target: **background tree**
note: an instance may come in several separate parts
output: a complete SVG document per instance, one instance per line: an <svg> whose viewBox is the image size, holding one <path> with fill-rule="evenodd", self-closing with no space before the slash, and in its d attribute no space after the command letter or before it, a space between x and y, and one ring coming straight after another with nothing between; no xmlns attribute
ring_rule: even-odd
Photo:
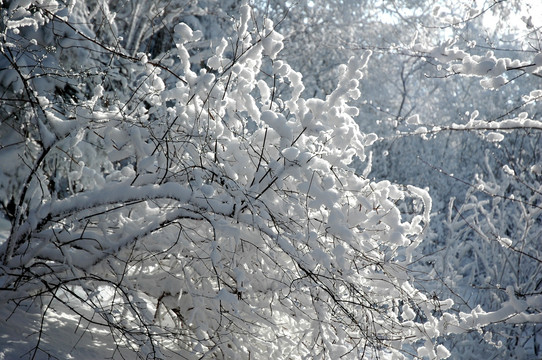
<svg viewBox="0 0 542 360"><path fill-rule="evenodd" d="M444 250L435 266L445 279L453 279L454 291L460 294L466 307L472 307L479 303L486 309L495 309L507 299L521 298L534 314L540 314L540 245L538 239L540 232L540 152L536 150L541 146L540 127L539 60L540 54L539 29L529 18L529 4L488 4L467 10L461 21L466 26L457 26L457 19L451 19L457 42L440 43L436 63L441 75L463 82L467 76L474 82L469 91L470 97L464 116L450 122L444 127L446 132L456 132L464 144L474 149L466 159L465 169L459 172L444 165L439 167L443 172L442 177L447 177L463 189L459 196L453 194L448 203L446 227L437 233ZM495 335L486 334L486 339L506 345L494 356L502 356L503 349L507 356L518 358L537 357L540 353L539 325L512 318L510 323L521 323L521 326L500 325L489 327ZM489 19L500 19L502 28L488 28ZM440 134L442 130L429 125L428 129L431 133ZM485 34L485 38L474 38L475 33ZM444 22L450 19L444 9ZM418 45L414 49L426 54Z"/></svg>

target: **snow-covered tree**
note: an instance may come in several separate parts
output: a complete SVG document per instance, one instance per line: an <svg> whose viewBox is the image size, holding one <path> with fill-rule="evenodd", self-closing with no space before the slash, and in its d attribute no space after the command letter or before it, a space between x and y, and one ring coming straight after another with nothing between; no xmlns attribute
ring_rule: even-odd
<svg viewBox="0 0 542 360"><path fill-rule="evenodd" d="M374 51L372 65L362 84L363 97L354 105L360 108L360 114L356 119L362 130L376 132L379 139L369 149L373 154L371 177L427 187L434 201L431 226L414 267L429 273L427 280L438 280L434 290L439 296L453 296L460 311L470 311L478 305L485 309L497 309L515 296L528 301L530 314L540 314L540 283L531 275L540 273L540 247L536 238L540 231L539 197L540 189L540 138L539 71L540 33L535 14L540 11L531 1L378 2L378 7L374 4L343 1L320 4L315 0L304 7L297 26L290 26L292 37L301 37L299 29L316 29L306 31L316 41L309 41L310 60L302 63L310 74L311 83L333 84L333 66L325 66L356 50L369 48ZM492 327L493 341L488 333L477 338L476 333L449 342L453 356L460 357L493 353L502 356L503 348L492 347L501 339L507 354L520 358L539 355L539 327L536 316L529 319L512 317L507 324ZM509 285L516 293L509 298Z"/></svg>
<svg viewBox="0 0 542 360"><path fill-rule="evenodd" d="M181 22L172 28L173 47L158 55L140 51L150 25L129 23L140 30L119 41L118 24L130 17L114 12L103 3L70 5L19 2L8 8L3 53L3 92L14 104L5 110L3 159L22 162L21 176L3 175L6 208L12 207L10 233L2 245L2 297L22 311L24 304L38 301L44 322L51 312L62 311L77 315L89 328L109 328L117 346L133 347L143 357L162 357L174 352L186 357L288 357L293 355L317 357L361 356L418 351L441 356L448 352L434 341L443 327L434 309L451 305L415 291L406 267L429 219L430 199L423 190L413 187L399 187L386 181L375 183L356 175L349 166L354 156L365 161L364 147L375 140L375 135L361 133L352 118L358 111L347 102L360 96L358 87L370 53L352 59L342 67L338 85L325 100L303 99L301 75L277 57L284 44L271 19L254 20L257 15L247 4L241 7L230 38L212 39L208 56L199 67L193 60L206 44L202 33ZM419 214L401 215L396 203L414 200L418 205ZM46 331L39 332L33 353L50 352ZM275 94L275 83L285 83L290 90L280 97ZM133 2L134 17L144 3Z"/></svg>
<svg viewBox="0 0 542 360"><path fill-rule="evenodd" d="M484 353L515 358L540 357L539 317L542 310L540 280L542 258L539 238L542 221L540 207L540 157L541 135L539 78L541 69L540 24L528 14L531 8L528 2L483 2L454 11L452 4L434 9L433 14L449 36L432 42L420 41L411 47L435 66L437 81L469 85L453 92L464 101L456 105L458 116L445 122L425 116L409 122L410 131L418 132L429 142L446 140L449 156L440 161L429 155L420 155L424 164L442 179L450 184L449 196L442 197L441 214L431 220L442 219L445 226L435 227L434 246L428 246L426 261L434 266L439 278L446 279L438 294L452 294L460 308L469 309L480 306L487 310L497 310L505 304L520 301L530 316L511 316L501 324L488 326L484 343L504 345L498 349L485 346ZM458 357L482 349L472 346L472 335L451 346L458 348ZM454 149L461 154L461 161L453 160Z"/></svg>
<svg viewBox="0 0 542 360"><path fill-rule="evenodd" d="M0 163L0 198L9 226L0 246L0 297L8 306L3 310L1 327L27 327L23 345L8 345L5 355L97 357L123 357L130 349L142 358L447 358L451 353L442 343L455 345L449 339L511 318L537 321L535 297L522 298L512 292L494 308L458 307L451 298L455 293L438 294L424 282L434 276L431 266L420 269L420 246L428 234L432 203L428 192L419 187L370 178L371 160L367 150L379 139L373 132L359 130L361 82L373 52L362 50L340 63L332 58L334 79L313 77L308 92L294 63L280 54L287 42L278 28L288 29L288 15L303 23L313 11L327 13L334 5L371 18L352 2L334 2L323 8L313 1L297 13L287 2L250 4L226 0L109 3L105 1L62 2L13 0L2 9L0 60ZM61 341L54 336L59 316L76 324L77 335ZM83 342L84 336L106 339L108 347L96 348L100 341ZM410 52L431 53L425 42ZM462 233L450 218L451 238ZM303 40L295 40L295 49L303 49ZM487 231L471 221L471 228Z"/></svg>

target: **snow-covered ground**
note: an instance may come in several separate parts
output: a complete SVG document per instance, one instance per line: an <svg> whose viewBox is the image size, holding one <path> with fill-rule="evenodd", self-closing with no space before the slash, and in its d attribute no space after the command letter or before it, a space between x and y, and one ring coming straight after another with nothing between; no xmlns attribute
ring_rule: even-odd
<svg viewBox="0 0 542 360"><path fill-rule="evenodd" d="M10 226L10 224L8 220L2 217L0 217L0 245L6 239L9 234Z"/></svg>
<svg viewBox="0 0 542 360"><path fill-rule="evenodd" d="M17 305L13 303L1 304L0 309L0 360L21 359L79 359L84 360L107 359L132 359L136 358L136 354L125 349L115 349L109 331L92 327L72 314L62 305L56 304L50 307L47 313L46 321L42 321L40 307L44 304L28 303L21 303L15 312ZM0 218L0 244L9 236L10 224L5 218ZM42 335L40 339L40 328Z"/></svg>
<svg viewBox="0 0 542 360"><path fill-rule="evenodd" d="M15 308L15 304L11 303L2 305L0 309L0 359L4 360L15 359L89 359L121 358L121 354L115 351L108 333L87 327L87 325L72 315L67 315L62 308L50 309L47 314L47 321L42 323L42 318L39 312L39 304L23 304L18 311L12 313ZM123 353L128 358L134 359L135 355ZM39 340L40 329L42 329L42 336ZM21 307L27 311L20 311ZM38 344L39 349L35 350Z"/></svg>

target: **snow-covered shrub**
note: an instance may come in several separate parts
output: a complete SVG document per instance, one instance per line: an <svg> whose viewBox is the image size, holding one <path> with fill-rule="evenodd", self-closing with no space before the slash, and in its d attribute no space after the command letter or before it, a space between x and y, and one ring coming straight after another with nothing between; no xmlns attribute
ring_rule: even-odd
<svg viewBox="0 0 542 360"><path fill-rule="evenodd" d="M163 357L169 350L188 356L238 357L357 356L407 352L421 340L420 353L441 357L448 352L433 342L444 329L434 310L450 304L431 299L414 287L406 268L428 222L431 203L427 193L414 187L403 188L386 181L375 183L358 176L348 167L354 156L365 161L364 144L374 141L374 136L361 133L353 120L358 111L347 102L360 96L358 87L370 53L353 58L342 68L338 87L324 100L302 98L302 75L278 58L283 39L268 18L256 23L250 6L242 6L231 37L214 42L202 67L192 65L195 48L204 35L181 22L173 27L175 45L159 58L124 48L109 35L116 34L115 15L102 3L69 6L22 2L7 9L8 25L4 31L2 87L15 103L4 109L7 120L2 123L2 138L11 141L0 150L3 159L25 163L20 175L4 173L1 184L7 207L13 203L10 234L2 245L2 299L20 306L39 297L44 320L53 310L74 313L91 326L109 328L117 345L135 348L142 356ZM423 202L421 213L405 218L396 205L410 198ZM47 332L40 332L35 351L51 351L46 345ZM284 83L290 89L279 98L275 92L275 83Z"/></svg>
<svg viewBox="0 0 542 360"><path fill-rule="evenodd" d="M37 311L42 319L33 336L26 338L30 355L64 356L68 350L55 346L48 327L57 312L76 320L91 333L109 332L113 355L132 348L142 358L182 357L187 358L400 358L409 357L446 358L451 353L441 344L444 337L476 329L528 309L518 300L491 314L478 308L457 314L452 301L425 290L418 273L409 270L429 222L432 201L426 190L358 176L350 165L354 158L371 168L365 150L378 136L361 132L354 120L360 110L351 103L361 98L360 82L372 52L364 52L339 67L337 83L325 97L305 98L302 76L279 54L285 44L273 21L247 5L228 1L195 3L130 1L121 9L102 1L59 3L52 1L13 1L3 12L0 77L2 97L7 99L0 124L1 162L0 194L11 228L0 248L0 298L15 313Z"/></svg>

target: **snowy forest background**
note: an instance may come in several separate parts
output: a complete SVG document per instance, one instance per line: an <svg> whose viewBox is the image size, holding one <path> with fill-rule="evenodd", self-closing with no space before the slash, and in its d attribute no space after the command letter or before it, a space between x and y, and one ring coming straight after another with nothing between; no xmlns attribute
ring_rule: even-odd
<svg viewBox="0 0 542 360"><path fill-rule="evenodd" d="M118 1L0 0L0 359L95 359L99 358L186 359L539 359L542 355L542 107L542 7L534 0L319 0L307 1L269 0L124 0Z"/></svg>

